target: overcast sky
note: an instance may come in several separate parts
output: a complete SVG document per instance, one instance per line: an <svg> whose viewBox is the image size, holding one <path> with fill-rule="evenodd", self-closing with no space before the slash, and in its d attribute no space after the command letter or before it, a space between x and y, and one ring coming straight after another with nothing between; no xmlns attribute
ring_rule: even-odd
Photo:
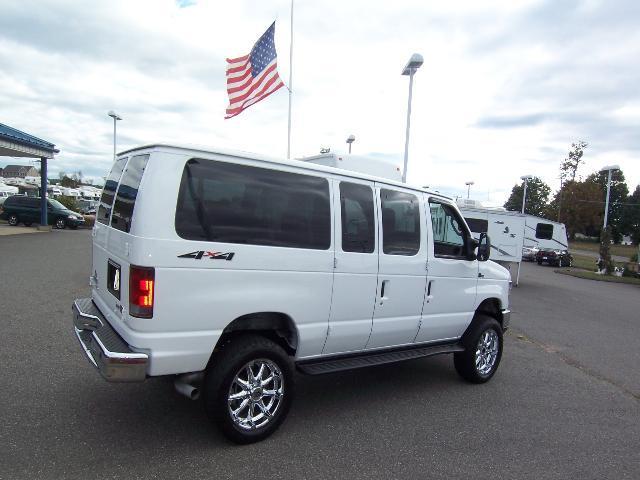
<svg viewBox="0 0 640 480"><path fill-rule="evenodd" d="M583 176L606 164L620 163L632 191L640 180L640 3L636 0L582 1L558 0L488 0L480 1L378 0L296 0L294 15L293 156L316 154L322 146L343 153L348 134L355 134L354 153L385 157L402 163L409 78L399 74L412 52L422 53L426 62L415 76L408 183L428 185L452 195L466 193L465 181L474 181L472 197L495 204L504 202L521 175L536 174L557 189L558 166L572 142L582 139L589 142ZM125 119L117 124L119 149L156 141L203 144L285 157L287 126L287 92L285 88L232 119L226 120L225 58L244 55L275 18L279 73L288 84L289 66L289 0L219 2L211 0L148 0L106 1L0 0L0 121L54 143L62 151L50 165L51 175L80 170L87 176L102 177L109 171L112 157L112 120L105 113L112 108ZM20 163L5 157L0 163Z"/></svg>

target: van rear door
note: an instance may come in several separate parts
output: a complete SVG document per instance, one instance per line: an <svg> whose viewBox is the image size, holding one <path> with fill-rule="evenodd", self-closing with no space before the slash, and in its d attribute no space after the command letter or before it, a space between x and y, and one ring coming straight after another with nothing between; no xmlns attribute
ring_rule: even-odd
<svg viewBox="0 0 640 480"><path fill-rule="evenodd" d="M132 226L135 203L141 180L150 154L143 154L119 158L114 165L105 185L98 210L96 226L94 227L93 270L94 282L93 297L102 312L113 325L117 326L128 309L128 290L129 268L128 256L132 237L129 232Z"/></svg>

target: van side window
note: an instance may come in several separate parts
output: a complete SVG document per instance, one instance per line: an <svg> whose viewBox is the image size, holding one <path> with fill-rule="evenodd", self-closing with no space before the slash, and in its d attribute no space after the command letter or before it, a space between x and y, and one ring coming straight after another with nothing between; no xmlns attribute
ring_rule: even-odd
<svg viewBox="0 0 640 480"><path fill-rule="evenodd" d="M271 246L327 250L331 243L331 221L329 184L325 178L210 160L192 159L186 163L181 180L176 211L175 224L177 234L184 239Z"/></svg>
<svg viewBox="0 0 640 480"><path fill-rule="evenodd" d="M465 220L471 231L475 233L488 233L488 221L483 219L477 219L473 218L465 217Z"/></svg>
<svg viewBox="0 0 640 480"><path fill-rule="evenodd" d="M113 212L111 222L112 227L125 232L129 232L131 227L131 222L136 199L141 180L150 154L142 155L133 156L129 162L122 176L117 192L113 208Z"/></svg>
<svg viewBox="0 0 640 480"><path fill-rule="evenodd" d="M420 219L418 198L414 195L392 190L380 189L382 213L383 237L383 253L390 255L403 255L412 256L418 253L420 246Z"/></svg>
<svg viewBox="0 0 640 480"><path fill-rule="evenodd" d="M373 191L369 186L344 182L340 182L340 193L342 233L342 251L347 252L372 253L375 247L375 227L374 212Z"/></svg>
<svg viewBox="0 0 640 480"><path fill-rule="evenodd" d="M466 228L461 218L452 206L445 203L430 200L429 203L433 231L434 253L436 257L459 258L465 258Z"/></svg>
<svg viewBox="0 0 640 480"><path fill-rule="evenodd" d="M110 173L105 182L96 217L97 221L106 225L108 225L111 214L111 210L114 200L117 186L127 161L127 157L122 157L117 159L112 168Z"/></svg>
<svg viewBox="0 0 640 480"><path fill-rule="evenodd" d="M536 238L541 239L545 239L549 240L553 238L553 224L538 223L536 227Z"/></svg>

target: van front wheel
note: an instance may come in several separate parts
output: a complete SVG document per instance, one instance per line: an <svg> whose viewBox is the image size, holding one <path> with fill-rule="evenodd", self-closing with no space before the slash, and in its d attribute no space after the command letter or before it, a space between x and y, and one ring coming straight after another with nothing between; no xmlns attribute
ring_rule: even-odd
<svg viewBox="0 0 640 480"><path fill-rule="evenodd" d="M58 229L64 229L66 226L65 220L62 218L58 218L55 222L55 228Z"/></svg>
<svg viewBox="0 0 640 480"><path fill-rule="evenodd" d="M293 370L291 359L281 347L267 338L256 335L243 335L233 340L218 354L214 356L205 376L204 387L204 402L208 416L219 425L225 436L235 443L246 444L260 441L273 433L284 420L290 408L294 393Z"/></svg>
<svg viewBox="0 0 640 480"><path fill-rule="evenodd" d="M466 380L473 383L485 383L495 374L500 362L503 348L503 335L501 326L495 319L485 315L480 315L474 327L465 334L462 341L466 351L454 353L454 365L459 375Z"/></svg>

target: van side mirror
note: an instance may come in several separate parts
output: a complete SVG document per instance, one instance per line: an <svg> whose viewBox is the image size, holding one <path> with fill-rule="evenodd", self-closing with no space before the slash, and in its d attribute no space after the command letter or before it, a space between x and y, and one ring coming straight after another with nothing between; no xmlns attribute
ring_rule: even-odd
<svg viewBox="0 0 640 480"><path fill-rule="evenodd" d="M491 244L489 236L485 233L481 233L478 243L477 257L478 261L485 261L489 260L490 256Z"/></svg>

